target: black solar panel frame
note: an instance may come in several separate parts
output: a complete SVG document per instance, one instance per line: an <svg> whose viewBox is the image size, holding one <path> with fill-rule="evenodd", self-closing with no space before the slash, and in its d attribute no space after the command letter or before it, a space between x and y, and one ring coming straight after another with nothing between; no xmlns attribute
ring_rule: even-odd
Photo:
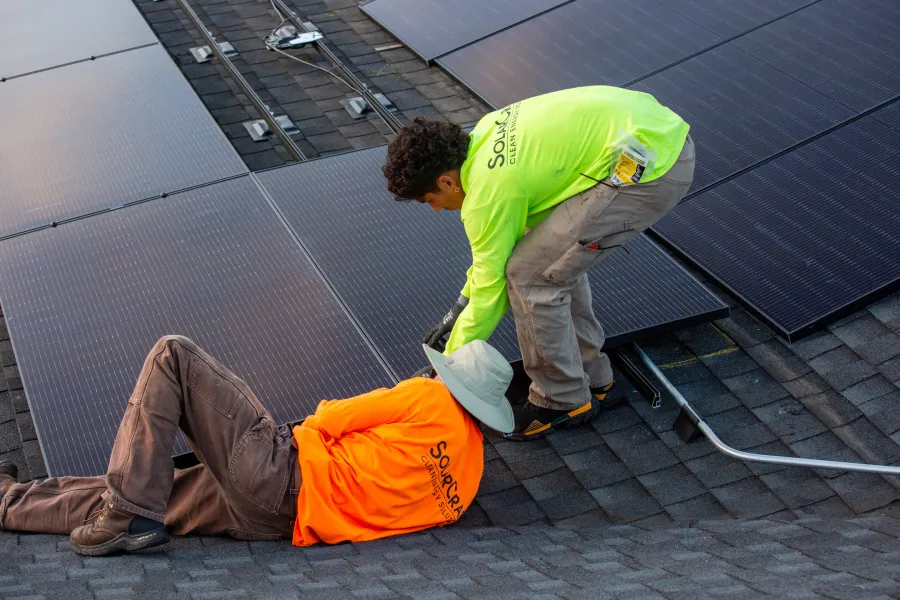
<svg viewBox="0 0 900 600"><path fill-rule="evenodd" d="M394 201L386 190L380 170L386 148L378 147L263 171L255 174L271 198L353 316L401 379L422 366L418 348L422 334L453 304L465 280L464 273L471 262L468 243L458 215L443 211L436 215L428 207ZM665 285L680 286L680 294L673 294L656 304L677 312L670 304L683 301L676 319L662 319L652 325L636 325L636 319L619 310L620 332L608 326L608 348L656 334L728 316L728 308L644 235L630 243L627 251L615 251L598 269L617 269L622 273L636 267L656 270L644 280L632 270L621 285L612 285L595 272L590 279L597 314L602 321L605 308L597 299L612 295L614 306L634 304L634 297L652 297ZM366 294L356 285L363 280L377 278L385 261L402 268L404 284L413 282L407 290L414 295L417 285L439 285L440 295L414 325L402 332L379 321L373 325L372 315L394 315L405 312L367 304L367 297L392 298L407 311L417 308L393 286L397 280L381 285L376 294ZM508 314L490 341L510 360L520 357L512 316ZM392 242L398 235L405 236L402 248ZM642 281L659 281L657 288L641 285ZM334 198L334 203L315 204L323 198ZM438 260L445 266L439 270L432 269ZM430 256L428 261L415 261L420 256ZM313 209L324 211L315 216Z"/></svg>
<svg viewBox="0 0 900 600"><path fill-rule="evenodd" d="M115 432L147 352L161 335L182 334L191 337L229 368L245 378L277 420L295 420L311 413L320 399L348 397L393 384L393 378L260 189L249 175L0 242L0 300L50 475L95 475L103 472ZM82 422L65 416L81 410ZM103 407L92 414L91 406Z"/></svg>
<svg viewBox="0 0 900 600"><path fill-rule="evenodd" d="M675 253L734 295L755 315L788 341L796 341L813 333L825 325L863 308L872 302L900 289L900 262L895 259L897 276L886 275L880 283L874 283L863 291L847 294L844 299L832 304L827 310L821 310L789 325L777 318L743 286L737 285L713 266L686 247L685 240L694 240L698 238L674 223L685 219L684 212L690 211L693 217L698 204L713 194L727 194L730 188L741 187L748 190L747 180L797 157L797 153L809 154L842 140L844 135L852 135L861 128L870 132L875 140L880 133L889 132L896 137L896 155L900 157L900 129L891 129L878 118L878 109L861 114L846 124L833 129L788 151L782 152L758 165L711 187L663 219L653 230L654 236ZM900 220L888 211L883 211L873 222L882 227L892 219ZM832 228L835 233L853 221L849 217L832 223ZM708 256L722 258L725 249L719 244L714 252L709 251ZM797 230L793 234L792 243L799 244L801 235L809 232ZM741 229L752 236L761 225ZM774 270L784 265L784 262L770 260ZM841 152L840 156L855 157L861 153ZM874 254L871 258L891 255L890 251ZM802 299L807 300L815 290L807 290ZM740 253L748 257L748 251L745 247ZM884 104L889 108L893 108L890 102ZM821 247L832 251L827 244Z"/></svg>
<svg viewBox="0 0 900 600"><path fill-rule="evenodd" d="M247 167L163 47L154 45L0 83L3 135L0 139L0 163L3 167L0 191L0 239L54 224L246 173Z"/></svg>

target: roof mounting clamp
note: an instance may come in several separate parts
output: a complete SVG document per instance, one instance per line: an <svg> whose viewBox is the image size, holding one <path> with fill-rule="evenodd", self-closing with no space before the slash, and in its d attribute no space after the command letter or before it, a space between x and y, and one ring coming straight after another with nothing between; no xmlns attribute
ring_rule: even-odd
<svg viewBox="0 0 900 600"><path fill-rule="evenodd" d="M285 133L289 135L295 135L300 133L299 129L290 118L286 115L280 115L274 116L275 120Z"/></svg>
<svg viewBox="0 0 900 600"><path fill-rule="evenodd" d="M230 42L224 41L226 42L218 42L217 44L220 50L226 57L231 58L238 55L238 53L234 46Z"/></svg>
<svg viewBox="0 0 900 600"><path fill-rule="evenodd" d="M373 110L365 100L361 97L355 97L353 98L341 100L340 103L352 118L357 119L363 118ZM379 102L383 108L391 112L396 112L397 108L383 93L377 93L373 95Z"/></svg>
<svg viewBox="0 0 900 600"><path fill-rule="evenodd" d="M213 52L209 46L203 46L199 47L191 48L190 52L194 57L197 63L205 63L209 61L213 56Z"/></svg>
<svg viewBox="0 0 900 600"><path fill-rule="evenodd" d="M299 48L312 44L324 38L324 37L319 31L313 31L301 33L293 25L286 25L279 28L266 38L266 44L270 49L273 47L278 49Z"/></svg>
<svg viewBox="0 0 900 600"><path fill-rule="evenodd" d="M273 134L268 123L264 120L257 120L241 123L248 132L251 138L255 142L267 141Z"/></svg>

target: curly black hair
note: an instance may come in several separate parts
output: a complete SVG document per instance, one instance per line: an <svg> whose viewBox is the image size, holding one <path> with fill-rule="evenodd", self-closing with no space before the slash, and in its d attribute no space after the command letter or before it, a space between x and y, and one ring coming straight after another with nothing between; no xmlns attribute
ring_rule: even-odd
<svg viewBox="0 0 900 600"><path fill-rule="evenodd" d="M388 148L387 161L382 170L387 180L388 188L397 200L407 200L419 198L426 193L436 191L437 187L437 179L442 173L460 168L466 159L469 143L469 136L457 125L447 122L416 117L400 130Z"/></svg>

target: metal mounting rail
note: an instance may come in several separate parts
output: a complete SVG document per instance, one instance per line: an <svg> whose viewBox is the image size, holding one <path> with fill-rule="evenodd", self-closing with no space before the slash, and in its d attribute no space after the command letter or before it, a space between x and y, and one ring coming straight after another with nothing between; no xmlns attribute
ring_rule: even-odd
<svg viewBox="0 0 900 600"><path fill-rule="evenodd" d="M191 7L188 0L176 0L204 37L211 48L222 62L234 80L239 85L273 131L281 140L287 150L299 161L304 161L308 160L294 140L284 130L271 113L262 100L226 55L222 52L214 38Z"/></svg>
<svg viewBox="0 0 900 600"><path fill-rule="evenodd" d="M707 437L718 450L727 455L740 460L803 467L874 473L886 475L900 475L900 467L859 463L768 455L745 452L731 447L723 442L647 355L637 344L633 344L634 349L644 363L674 398L679 405L681 410L678 419L682 421L682 428L693 429L697 430Z"/></svg>
<svg viewBox="0 0 900 600"><path fill-rule="evenodd" d="M403 123L392 113L381 105L365 83L356 76L324 42L327 37L313 43L317 49L332 66L339 71L343 78L360 92L366 102L382 119L395 134L403 127ZM298 15L282 0L273 0L280 10L287 15L297 29L302 32L310 32Z"/></svg>

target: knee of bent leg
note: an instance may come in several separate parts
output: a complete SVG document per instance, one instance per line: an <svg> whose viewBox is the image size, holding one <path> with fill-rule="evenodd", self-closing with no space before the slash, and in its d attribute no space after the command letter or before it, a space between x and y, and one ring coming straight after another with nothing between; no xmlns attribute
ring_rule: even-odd
<svg viewBox="0 0 900 600"><path fill-rule="evenodd" d="M160 349L168 346L174 343L178 343L182 345L193 345L193 342L189 338L179 335L172 334L163 336L155 343L155 348Z"/></svg>

